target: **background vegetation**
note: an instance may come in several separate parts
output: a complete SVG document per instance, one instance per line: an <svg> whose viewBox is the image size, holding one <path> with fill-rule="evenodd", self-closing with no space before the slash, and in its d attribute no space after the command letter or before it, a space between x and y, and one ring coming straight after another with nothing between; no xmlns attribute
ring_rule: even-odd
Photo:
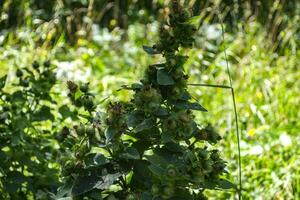
<svg viewBox="0 0 300 200"><path fill-rule="evenodd" d="M228 85L224 52L225 47L233 77L233 86L236 92L239 122L241 128L242 178L244 188L243 199L297 199L300 195L299 165L300 161L299 139L300 73L299 27L300 5L299 1L272 0L242 1L238 0L216 1L211 0L203 1L184 1L193 7L195 13L201 15L200 27L197 38L197 49L189 52L191 59L185 66L191 75L191 83L223 84ZM66 103L66 80L90 81L93 92L98 93L97 99L101 100L106 98L128 100L128 91L117 91L121 85L134 83L143 72L144 66L162 58L158 57L149 58L141 48L143 44L152 45L157 37L156 33L157 25L156 18L167 14L168 10L163 8L169 1L127 0L96 1L90 0L64 0L50 1L26 0L5 0L0 2L0 75L8 74L8 85L4 90L13 91L12 83L16 82L15 72L17 67L27 68L33 61L50 59L57 68L57 77L59 81L52 89L54 96L61 106ZM198 87L190 87L190 91L199 102L208 109L208 113L200 113L196 118L204 123L211 122L223 136L222 144L219 146L228 162L232 181L238 183L237 162L237 144L234 129L234 118L230 92L225 89ZM212 192L222 199L234 198L236 193ZM46 191L41 188L36 198L45 198ZM225 42L222 38L221 19L223 19L225 28ZM71 118L65 120L66 124L71 123ZM52 110L53 114L60 116L58 112ZM7 150L1 144L1 151ZM27 179L20 179L21 185Z"/></svg>

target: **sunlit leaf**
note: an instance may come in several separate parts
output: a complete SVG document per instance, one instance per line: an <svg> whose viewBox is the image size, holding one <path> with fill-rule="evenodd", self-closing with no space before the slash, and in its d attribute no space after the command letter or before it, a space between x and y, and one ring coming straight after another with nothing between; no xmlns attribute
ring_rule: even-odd
<svg viewBox="0 0 300 200"><path fill-rule="evenodd" d="M59 111L59 113L64 117L62 118L66 118L71 117L72 119L76 119L77 117L75 113L71 111L69 107L66 105L64 105L60 107L58 111Z"/></svg>
<svg viewBox="0 0 300 200"><path fill-rule="evenodd" d="M76 100L77 100L85 94L79 90L77 90L74 97L76 102Z"/></svg>
<svg viewBox="0 0 300 200"><path fill-rule="evenodd" d="M187 20L185 23L194 25L198 25L200 21L203 16L199 15L195 16L194 16Z"/></svg>

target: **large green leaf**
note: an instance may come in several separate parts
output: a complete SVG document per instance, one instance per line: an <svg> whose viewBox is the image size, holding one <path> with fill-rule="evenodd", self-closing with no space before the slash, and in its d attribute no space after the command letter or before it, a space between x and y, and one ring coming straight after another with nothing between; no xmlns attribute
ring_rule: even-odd
<svg viewBox="0 0 300 200"><path fill-rule="evenodd" d="M59 108L59 112L62 116L64 119L69 117L73 119L76 119L77 117L77 116L74 112L73 113L67 105L64 105Z"/></svg>
<svg viewBox="0 0 300 200"><path fill-rule="evenodd" d="M173 79L168 73L165 69L160 69L158 70L157 71L157 83L160 85L174 85L175 83Z"/></svg>
<svg viewBox="0 0 300 200"><path fill-rule="evenodd" d="M106 164L110 162L109 161L103 154L98 153L98 154L93 153L88 155L87 154L85 161L86 167L89 168L94 167L98 167Z"/></svg>
<svg viewBox="0 0 300 200"><path fill-rule="evenodd" d="M120 173L117 173L113 174L108 174L100 177L93 174L92 174L88 176L78 176L75 180L72 189L72 196L76 197L77 196L84 194L96 188L99 189L103 190L108 188L112 185L113 185L116 180L123 174Z"/></svg>
<svg viewBox="0 0 300 200"><path fill-rule="evenodd" d="M43 105L38 111L34 113L33 117L33 121L44 121L49 120L54 121L54 117L50 110L50 107L49 107L45 105Z"/></svg>
<svg viewBox="0 0 300 200"><path fill-rule="evenodd" d="M19 102L24 101L26 100L25 95L24 96L22 91L16 91L11 95L13 102L21 101Z"/></svg>
<svg viewBox="0 0 300 200"><path fill-rule="evenodd" d="M139 153L136 148L132 147L128 147L130 148L127 148L125 152L120 155L121 158L128 159L140 159L140 157Z"/></svg>
<svg viewBox="0 0 300 200"><path fill-rule="evenodd" d="M198 103L195 102L193 103L185 101L180 101L178 102L177 102L174 104L176 108L181 109L199 110L200 111L207 112L207 110Z"/></svg>
<svg viewBox="0 0 300 200"><path fill-rule="evenodd" d="M131 184L134 188L139 189L146 189L150 187L151 187L152 182L148 180L151 180L151 172L148 167L149 165L149 163L147 161L143 160L136 160L134 163L132 179L131 180Z"/></svg>
<svg viewBox="0 0 300 200"><path fill-rule="evenodd" d="M116 129L111 126L110 126L106 129L105 133L106 141L106 143L108 143L113 139L116 134Z"/></svg>
<svg viewBox="0 0 300 200"><path fill-rule="evenodd" d="M112 185L113 185L116 180L121 176L123 175L120 173L116 173L114 174L108 174L104 176L102 176L102 181L98 181L94 188L100 189L102 190L107 189Z"/></svg>
<svg viewBox="0 0 300 200"><path fill-rule="evenodd" d="M138 132L149 129L153 127L155 125L156 121L154 118L148 118L150 119L145 119L143 122L136 126L135 131Z"/></svg>
<svg viewBox="0 0 300 200"><path fill-rule="evenodd" d="M181 100L187 101L191 99L191 96L188 91L184 91L179 98Z"/></svg>
<svg viewBox="0 0 300 200"><path fill-rule="evenodd" d="M178 144L174 142L169 142L165 144L165 148L172 152L175 152L179 153L183 151L183 148Z"/></svg>
<svg viewBox="0 0 300 200"><path fill-rule="evenodd" d="M71 192L74 197L81 195L90 191L94 189L98 182L102 183L103 181L101 177L93 175L89 175L91 176L78 176L75 180L73 185L72 190Z"/></svg>
<svg viewBox="0 0 300 200"><path fill-rule="evenodd" d="M151 172L156 175L161 177L162 176L165 174L165 168L164 168L160 166L151 164L149 167L148 167Z"/></svg>
<svg viewBox="0 0 300 200"><path fill-rule="evenodd" d="M183 160L181 158L180 160L181 154L182 153L177 153L178 151L173 149L172 151L165 147L161 147L163 148L156 149L154 150L152 155L150 155L146 156L147 160L152 164L156 166L160 166L164 168L168 166L170 164L179 165L183 164Z"/></svg>
<svg viewBox="0 0 300 200"><path fill-rule="evenodd" d="M236 185L227 180L223 179L220 179L217 184L217 187L221 189L234 189L232 188L236 189L237 188Z"/></svg>
<svg viewBox="0 0 300 200"><path fill-rule="evenodd" d="M143 154L145 150L147 150L152 143L151 144L150 138L146 138L146 140L138 140L132 144L132 147L136 148L141 155ZM141 135L143 134L138 134ZM151 130L150 128L149 130Z"/></svg>
<svg viewBox="0 0 300 200"><path fill-rule="evenodd" d="M141 122L143 118L144 117L142 113L138 111L132 111L134 112L130 112L126 117L126 122L128 127L134 127L141 123Z"/></svg>
<svg viewBox="0 0 300 200"><path fill-rule="evenodd" d="M155 166L162 166L166 167L169 163L161 156L156 154L152 154L154 155L146 156L148 161Z"/></svg>
<svg viewBox="0 0 300 200"><path fill-rule="evenodd" d="M64 196L69 195L67 196L71 195L71 192L73 184L72 185L73 181L70 177L68 180L66 180L65 184L62 186L58 188L57 193L55 197L56 200L61 200Z"/></svg>

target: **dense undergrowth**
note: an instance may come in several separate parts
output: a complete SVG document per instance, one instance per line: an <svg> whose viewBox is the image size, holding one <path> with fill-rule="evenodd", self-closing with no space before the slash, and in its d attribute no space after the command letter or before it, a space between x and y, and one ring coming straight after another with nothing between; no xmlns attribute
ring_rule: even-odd
<svg viewBox="0 0 300 200"><path fill-rule="evenodd" d="M220 24L203 25L197 39L198 49L189 52L190 62L186 63L185 67L191 74L190 83L228 84L223 51L226 47L234 80L242 139L242 149L243 195L245 199L296 199L300 194L299 167L299 129L300 129L298 108L300 103L299 93L300 83L299 65L300 67L299 51L296 44L283 50L283 54L279 55L265 47L270 45L265 38L267 34L257 22L249 20L244 25L244 29L237 33L225 34L225 42L222 42ZM135 83L135 77L142 74L143 67L153 62L153 58L147 57L140 47L144 44L157 38L155 34L158 25L154 23L148 25L134 24L129 26L127 40L119 36L125 34L123 30L115 29L112 33L103 28L98 34L96 30L92 42L81 38L74 47L66 45L63 36L54 47L48 46L47 40L41 44L36 43L38 37L42 39L43 29L36 35L30 34L31 30L22 29L1 47L0 71L1 77L8 72L8 82L15 80L14 75L17 67L25 67L31 64L36 59L42 60L49 59L58 67L57 74L60 82L52 89L62 104L69 102L62 97L67 97L65 86L66 80L73 79L79 81L85 81L90 80L92 92L99 93L96 98L100 101L108 97L111 101L116 97L122 100L129 100L127 91L117 91L120 85ZM189 90L201 104L210 111L206 114L197 114L195 119L212 122L216 126L219 132L223 134L222 148L224 159L230 161L228 170L233 173L230 178L233 182L238 183L237 162L237 151L236 138L234 132L234 115L229 90L200 87L193 87ZM225 193L211 194L223 199L233 199L236 193ZM289 35L289 30L284 31L292 41L298 38ZM65 124L71 124L71 119L66 119ZM7 91L13 90L8 87Z"/></svg>

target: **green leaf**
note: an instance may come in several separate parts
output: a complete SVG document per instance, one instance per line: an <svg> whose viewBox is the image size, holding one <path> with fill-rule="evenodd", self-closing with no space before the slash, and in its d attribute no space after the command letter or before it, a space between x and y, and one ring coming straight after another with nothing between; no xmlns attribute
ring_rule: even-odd
<svg viewBox="0 0 300 200"><path fill-rule="evenodd" d="M235 189L237 188L236 185L227 180L223 179L220 179L217 184L217 187L221 189L230 189L235 188Z"/></svg>
<svg viewBox="0 0 300 200"><path fill-rule="evenodd" d="M156 154L154 154L150 156L146 156L148 161L153 165L158 166L164 166L164 167L168 165L168 162L162 157Z"/></svg>
<svg viewBox="0 0 300 200"><path fill-rule="evenodd" d="M185 23L187 24L198 25L200 21L203 16L199 15L195 16L194 16L188 19Z"/></svg>
<svg viewBox="0 0 300 200"><path fill-rule="evenodd" d="M227 180L223 179L218 179L220 180L214 181L206 180L201 187L208 189L230 189L235 188L236 190L236 185L232 183Z"/></svg>
<svg viewBox="0 0 300 200"><path fill-rule="evenodd" d="M147 150L151 144L151 141L149 139L151 138L145 138L147 139L142 139L138 140L132 144L132 147L136 148L140 154L143 154L145 150ZM149 130L151 130L150 128ZM140 133L139 135L141 135ZM143 133L144 135L144 132Z"/></svg>
<svg viewBox="0 0 300 200"><path fill-rule="evenodd" d="M179 159L179 155L182 153L176 153L178 152L168 150L166 147L161 147L163 148L156 149L154 150L152 155L150 155L146 156L147 160L153 165L162 167L163 168L168 167L166 166L170 164L179 165L183 164L183 163L182 159Z"/></svg>
<svg viewBox="0 0 300 200"><path fill-rule="evenodd" d="M186 91L184 91L179 98L180 100L189 101L187 100L191 99L191 95Z"/></svg>
<svg viewBox="0 0 300 200"><path fill-rule="evenodd" d="M167 143L173 141L174 137L174 133L173 135L169 133L163 132L161 136L162 141L163 143Z"/></svg>
<svg viewBox="0 0 300 200"><path fill-rule="evenodd" d="M152 118L148 119L145 119L143 122L136 126L135 131L138 132L152 128L155 124L156 120Z"/></svg>
<svg viewBox="0 0 300 200"><path fill-rule="evenodd" d="M25 101L26 99L22 92L23 91L17 91L15 92L11 95L13 102L20 101Z"/></svg>
<svg viewBox="0 0 300 200"><path fill-rule="evenodd" d="M165 168L161 167L157 165L155 165L151 164L153 165L148 166L149 170L154 174L158 176L163 176L165 172Z"/></svg>
<svg viewBox="0 0 300 200"><path fill-rule="evenodd" d="M143 45L143 50L147 53L151 55L159 54L161 52L159 52L155 49L149 46L147 46Z"/></svg>
<svg viewBox="0 0 300 200"><path fill-rule="evenodd" d="M200 111L207 112L207 110L199 104L197 103L193 103L184 101L180 101L178 102L177 102L174 104L176 108L181 109L199 110Z"/></svg>
<svg viewBox="0 0 300 200"><path fill-rule="evenodd" d="M113 139L116 134L116 129L115 129L111 126L110 126L106 129L105 133L106 141L106 143L108 143Z"/></svg>
<svg viewBox="0 0 300 200"><path fill-rule="evenodd" d="M123 174L119 173L114 173L116 174L108 174L100 177L93 174L92 174L88 176L77 176L75 180L72 189L72 196L76 197L77 196L87 193L96 188L99 189L103 190L108 188Z"/></svg>
<svg viewBox="0 0 300 200"><path fill-rule="evenodd" d="M5 76L1 77L0 80L0 91L3 87L4 88L6 82L7 76L6 74Z"/></svg>
<svg viewBox="0 0 300 200"><path fill-rule="evenodd" d="M109 161L104 155L99 153L100 154L98 154L92 153L94 154L90 154L86 156L85 163L87 168L94 167L98 167L106 164L110 162Z"/></svg>
<svg viewBox="0 0 300 200"><path fill-rule="evenodd" d="M142 113L138 111L132 111L134 112L129 112L131 113L127 114L126 121L128 127L134 127L141 123L141 119L143 119L143 117L144 117Z"/></svg>
<svg viewBox="0 0 300 200"><path fill-rule="evenodd" d="M164 107L159 107L156 111L155 113L157 117L158 116L162 117L163 116L167 116L169 114L166 108Z"/></svg>
<svg viewBox="0 0 300 200"><path fill-rule="evenodd" d="M120 157L126 159L140 159L140 155L136 148L130 147L126 149L126 152L121 154Z"/></svg>
<svg viewBox="0 0 300 200"><path fill-rule="evenodd" d="M69 194L70 196L72 188L73 184L72 185L73 181L70 177L69 179L67 179L63 186L59 187L57 191L58 191L55 197L55 199L62 199L64 196Z"/></svg>
<svg viewBox="0 0 300 200"><path fill-rule="evenodd" d="M74 97L76 102L76 100L77 100L85 94L79 90L77 90Z"/></svg>
<svg viewBox="0 0 300 200"><path fill-rule="evenodd" d="M104 176L102 176L102 181L98 181L94 188L100 189L102 190L107 189L112 185L113 185L116 180L121 176L123 175L120 173L116 173L114 174L108 174Z"/></svg>
<svg viewBox="0 0 300 200"><path fill-rule="evenodd" d="M173 79L168 73L166 70L162 69L158 70L157 71L157 81L159 85L174 85L175 83Z"/></svg>
<svg viewBox="0 0 300 200"><path fill-rule="evenodd" d="M67 105L64 105L59 108L59 112L65 120L67 118L69 117L73 119L76 119L77 118L75 114L71 111Z"/></svg>
<svg viewBox="0 0 300 200"><path fill-rule="evenodd" d="M133 187L139 189L137 188L145 189L145 190L150 187L151 187L151 182L149 181L151 178L152 173L151 172L148 167L149 165L149 163L147 161L143 160L136 160L134 163L132 179L131 180L131 184Z"/></svg>
<svg viewBox="0 0 300 200"><path fill-rule="evenodd" d="M33 121L44 121L49 120L54 121L54 117L51 112L50 109L50 107L44 105L35 113L34 113L33 117Z"/></svg>
<svg viewBox="0 0 300 200"><path fill-rule="evenodd" d="M72 190L71 192L74 197L81 195L90 191L94 189L98 182L102 183L103 182L101 177L93 175L89 175L91 176L78 176L75 180L73 185Z"/></svg>
<svg viewBox="0 0 300 200"><path fill-rule="evenodd" d="M183 149L179 144L172 142L167 142L169 143L165 144L165 148L172 152L178 152L179 153L183 151Z"/></svg>

